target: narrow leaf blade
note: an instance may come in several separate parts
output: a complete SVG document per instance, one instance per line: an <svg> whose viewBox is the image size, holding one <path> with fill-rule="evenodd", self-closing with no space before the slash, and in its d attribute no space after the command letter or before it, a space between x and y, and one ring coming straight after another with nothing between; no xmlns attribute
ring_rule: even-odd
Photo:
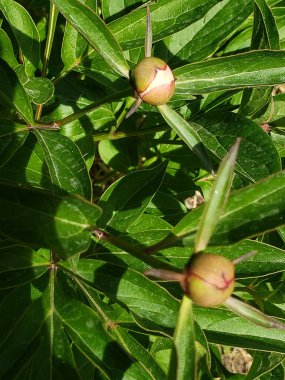
<svg viewBox="0 0 285 380"><path fill-rule="evenodd" d="M25 70L28 76L33 76L35 71L39 64L40 58L40 39L38 31L36 26L33 20L30 15L24 7L17 2L12 0L8 1L0 0L0 8L11 27L19 45L23 53L24 59Z"/></svg>
<svg viewBox="0 0 285 380"><path fill-rule="evenodd" d="M270 317L266 315L259 310L233 297L229 297L224 303L229 309L233 311L237 314L245 318L258 325L268 328L274 328L279 330L283 330L285 333L285 324L278 320Z"/></svg>
<svg viewBox="0 0 285 380"><path fill-rule="evenodd" d="M184 295L180 308L174 334L173 343L170 365L168 373L168 379L184 380L195 379L196 377L196 359L195 336L193 315L192 306L192 301L186 296Z"/></svg>
<svg viewBox="0 0 285 380"><path fill-rule="evenodd" d="M224 158L220 164L214 184L211 189L210 198L205 205L196 236L194 248L195 252L204 251L213 233L225 206L228 198L232 181L234 168L240 143L240 139L238 139L229 152Z"/></svg>
<svg viewBox="0 0 285 380"><path fill-rule="evenodd" d="M285 51L275 51L263 50L261 51L256 51L225 57L217 58L206 61L186 65L174 70L174 75L177 79L175 89L175 93L178 97L183 98L195 94L202 94L222 90L259 86L280 84L284 82L285 68Z"/></svg>
<svg viewBox="0 0 285 380"><path fill-rule="evenodd" d="M86 6L81 2L77 0L52 0L55 5L64 16L83 36L98 52L113 69L125 77L129 79L129 67L123 55L121 48L113 35L103 21L97 15L93 10Z"/></svg>
<svg viewBox="0 0 285 380"><path fill-rule="evenodd" d="M0 80L1 84L0 91L0 101L1 97L5 103L9 105L9 107L14 108L22 117L26 122L32 125L34 121L33 112L31 104L28 96L18 78L14 71L10 68L6 62L0 60Z"/></svg>
<svg viewBox="0 0 285 380"><path fill-rule="evenodd" d="M220 308L210 308L194 307L194 317L204 331L209 342L227 345L231 346L234 340L236 346L248 349L254 349L268 351L273 351L285 354L284 338L285 340L285 331L281 330L264 328L238 316L229 310Z"/></svg>
<svg viewBox="0 0 285 380"><path fill-rule="evenodd" d="M27 127L7 120L0 120L0 167L4 166L14 155L19 148L24 144L29 132L28 133Z"/></svg>
<svg viewBox="0 0 285 380"><path fill-rule="evenodd" d="M265 179L253 185L248 186L231 195L224 212L210 241L209 245L225 245L236 242L245 238L255 236L283 225L285 224L285 206L284 202L285 192L285 172L280 172ZM174 236L169 236L167 239L168 243L174 243L177 239L182 241L182 244L186 246L192 246L194 241L194 235L197 230L197 223L202 214L203 206L188 214L177 224L173 231ZM260 222L262 215L262 224Z"/></svg>
<svg viewBox="0 0 285 380"><path fill-rule="evenodd" d="M202 162L206 168L210 171L211 169L211 165L209 161L208 157L206 153L201 145L202 144L198 134L196 132L191 126L191 123L189 123L173 109L166 105L162 105L157 107L165 120L170 126L197 156Z"/></svg>

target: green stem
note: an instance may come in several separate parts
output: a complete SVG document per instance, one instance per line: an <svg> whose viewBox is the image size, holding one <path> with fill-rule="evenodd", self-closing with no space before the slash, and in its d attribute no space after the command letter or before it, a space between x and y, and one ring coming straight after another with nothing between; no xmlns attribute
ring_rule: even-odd
<svg viewBox="0 0 285 380"><path fill-rule="evenodd" d="M165 236L167 237L157 243L144 249L144 253L145 253L148 255L152 255L161 250L172 246L178 241L177 236L169 234L171 235Z"/></svg>
<svg viewBox="0 0 285 380"><path fill-rule="evenodd" d="M138 247L122 239L108 233L96 227L93 231L93 235L98 239L107 241L135 257L139 259L148 265L154 268L161 268L175 271L179 270L177 268L145 253Z"/></svg>
<svg viewBox="0 0 285 380"><path fill-rule="evenodd" d="M113 132L115 132L119 127L123 121L126 117L128 108L134 103L134 97L127 97L125 103L123 110L117 118L116 122L116 126Z"/></svg>
<svg viewBox="0 0 285 380"><path fill-rule="evenodd" d="M60 127L79 119L97 108L105 104L118 100L122 98L130 95L131 91L132 90L128 88L128 89L123 90L120 92L113 94L102 99L100 99L93 103L85 107L79 111L72 114L60 120L54 122Z"/></svg>
<svg viewBox="0 0 285 380"><path fill-rule="evenodd" d="M147 7L147 19L146 28L145 47L145 57L151 57L152 47L152 28L151 21L150 8L148 4Z"/></svg>
<svg viewBox="0 0 285 380"><path fill-rule="evenodd" d="M42 73L42 77L46 77L47 72L47 68L52 48L54 36L57 20L58 15L58 11L54 4L51 3L50 9L49 20L49 25L48 30L47 41L45 46L44 59Z"/></svg>
<svg viewBox="0 0 285 380"><path fill-rule="evenodd" d="M58 12L58 11L55 6L51 2L50 8L49 19L48 32L47 39L45 47L43 62L42 75L42 77L46 78L48 64L52 48L55 30L57 20ZM43 107L43 104L38 104L40 105L37 105L35 116L35 120L39 120L41 116Z"/></svg>
<svg viewBox="0 0 285 380"><path fill-rule="evenodd" d="M173 345L167 379L170 380L174 379L177 380L182 380L197 379L197 363L195 341L195 331L192 306L192 302L185 294L182 300L176 325L173 338Z"/></svg>
<svg viewBox="0 0 285 380"><path fill-rule="evenodd" d="M147 128L130 132L122 132L124 131L117 132L99 133L94 135L93 138L94 141L109 140L115 140L119 139L124 138L139 136L149 134L153 134L157 132L166 131L170 130L168 126L161 126L159 127Z"/></svg>
<svg viewBox="0 0 285 380"><path fill-rule="evenodd" d="M56 123L52 123L50 124L40 124L28 125L28 130L32 130L30 131L37 130L58 130L60 129L58 125Z"/></svg>

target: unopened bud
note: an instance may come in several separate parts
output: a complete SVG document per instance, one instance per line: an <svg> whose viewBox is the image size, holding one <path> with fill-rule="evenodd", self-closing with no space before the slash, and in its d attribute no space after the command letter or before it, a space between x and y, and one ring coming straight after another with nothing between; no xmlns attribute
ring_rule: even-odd
<svg viewBox="0 0 285 380"><path fill-rule="evenodd" d="M154 105L161 105L166 103L170 100L174 93L175 84L175 80L172 72L168 65L162 60L158 58L152 57L148 57L140 61L137 65L132 72L132 80L138 97L144 102Z"/></svg>
<svg viewBox="0 0 285 380"><path fill-rule="evenodd" d="M198 305L208 307L214 307L220 305L230 297L234 289L235 273L235 267L233 263L224 256L204 253L203 253L193 255L189 265L185 270L185 277L183 285L186 294Z"/></svg>

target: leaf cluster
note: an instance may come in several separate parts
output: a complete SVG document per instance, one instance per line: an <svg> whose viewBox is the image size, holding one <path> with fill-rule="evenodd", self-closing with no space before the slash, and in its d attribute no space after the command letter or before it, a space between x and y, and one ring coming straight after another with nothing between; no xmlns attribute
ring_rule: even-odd
<svg viewBox="0 0 285 380"><path fill-rule="evenodd" d="M255 249L257 254L237 266L237 281L234 295L282 322L285 318L285 201L285 131L284 83L285 73L285 2L278 0L159 0L153 2L134 0L0 0L0 370L0 380L41 379L181 380L208 379L284 379L285 332L255 325L224 307L204 308L192 304L177 284L151 280L143 272L155 268L181 272L192 256L195 244L233 260ZM173 70L176 81L175 95L167 105L156 107L144 104L127 120L126 115L135 101L129 72L144 56L146 25L146 5L150 5L153 36L152 54L166 61ZM254 359L248 374L233 374L224 367L222 351L228 346L245 348ZM218 168L237 138L241 138L233 180L229 174L216 195L211 194ZM197 194L208 202L196 208Z"/></svg>

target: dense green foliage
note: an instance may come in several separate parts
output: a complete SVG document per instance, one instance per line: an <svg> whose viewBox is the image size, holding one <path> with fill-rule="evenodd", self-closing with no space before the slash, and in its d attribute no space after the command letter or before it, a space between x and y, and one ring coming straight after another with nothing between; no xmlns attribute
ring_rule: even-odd
<svg viewBox="0 0 285 380"><path fill-rule="evenodd" d="M285 2L281 0L161 0L150 2L131 0L0 0L0 354L0 380L40 379L183 380L205 379L284 380L285 331L255 324L224 307L206 308L193 304L176 283L157 281L145 275L145 271L154 268L181 272L198 246L233 260L254 249L258 253L236 266L237 279L234 296L282 322L285 318L285 173L282 169L285 161L285 96L282 85L285 80ZM175 95L168 104L156 107L144 104L129 118L125 117L135 101L129 71L143 58L146 28L146 3L150 4L153 36L153 55L166 61L173 70L176 81ZM254 359L249 374L232 374L222 365L221 346L245 347ZM223 159L239 136L241 140L232 180L233 158L228 165ZM208 203L191 210L198 190ZM220 166L218 182L215 174Z"/></svg>

